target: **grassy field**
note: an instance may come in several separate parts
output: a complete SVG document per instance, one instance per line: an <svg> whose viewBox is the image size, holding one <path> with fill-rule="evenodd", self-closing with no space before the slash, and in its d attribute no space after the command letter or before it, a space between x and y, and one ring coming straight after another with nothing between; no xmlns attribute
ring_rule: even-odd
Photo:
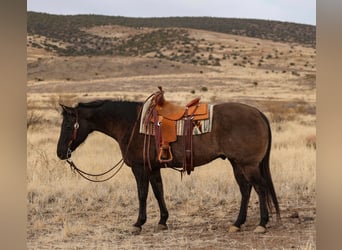
<svg viewBox="0 0 342 250"><path fill-rule="evenodd" d="M165 186L166 200L170 213L168 232L156 232L159 212L157 204L152 194L148 200L148 220L140 236L132 236L129 230L137 215L138 202L134 178L129 168L125 166L115 178L105 183L97 184L87 182L72 172L66 163L58 160L55 151L59 133L60 116L55 108L36 110L34 115L43 118L40 122L29 127L27 140L28 160L27 178L28 188L28 242L30 248L71 247L82 247L91 243L90 247L111 248L112 244L119 248L155 247L180 248L200 248L205 247L224 248L224 246L240 248L244 244L249 248L275 247L272 242L281 240L282 247L310 248L315 245L315 231L314 227L315 215L315 117L310 115L298 115L294 121L282 121L272 123L273 143L271 158L271 169L277 193L279 197L283 220L281 225L276 224L274 218L271 219L269 233L258 237L251 232L258 221L258 201L253 191L249 211L249 219L242 232L235 235L228 234L227 230L237 214L239 206L240 194L229 163L220 159L195 170L190 176L186 176L181 180L179 173L166 169L162 170ZM87 140L74 154L74 161L86 170L95 172L107 169L121 158L116 142L100 133L94 133ZM262 239L261 243L254 243L255 237Z"/></svg>
<svg viewBox="0 0 342 250"><path fill-rule="evenodd" d="M89 58L85 57L63 58L28 47L28 62L49 61L36 67L44 67L42 79L38 81L39 75L29 72L27 102L28 109L27 152L27 204L28 210L27 243L28 249L151 249L316 249L316 232L315 228L316 214L316 163L315 66L307 67L303 65L315 65L315 51L311 48L207 32L197 32L192 35L211 41L220 53L229 53L218 49L223 43L227 50L237 44L255 63L244 67L235 65L233 59L222 62L220 67L210 66L202 67L174 62L172 68L169 61L147 57L99 57ZM158 231L156 227L159 219L158 204L150 191L147 205L148 219L140 235L132 235L130 229L138 214L138 202L135 180L129 167L124 166L116 177L105 183L90 183L73 173L66 163L57 159L56 150L61 120L59 103L74 105L78 102L97 99L110 99L143 100L161 84L166 92L166 97L182 104L197 95L207 102L238 101L253 105L264 111L271 121L273 140L271 155L271 171L282 214L282 223L276 223L274 214L271 218L265 235L254 234L253 230L259 219L258 198L253 190L247 220L240 233L228 234L228 229L237 216L240 200L240 193L228 161L218 160L199 168L181 180L180 174L170 169L162 169L166 202L170 213L167 231ZM73 155L73 160L85 170L95 172L107 169L121 159L117 143L103 134L93 133ZM64 73L61 77L48 75L50 65L60 65L61 61L80 67L79 71L63 69ZM265 61L268 54L275 49L284 56L261 68L255 64L262 56ZM82 68L85 61L101 72L101 77L95 76L92 71ZM121 70L110 72L110 67L101 68L100 61L110 64L114 68L121 64L126 66ZM253 50L258 42L260 48ZM157 71L150 65L157 65ZM291 50L291 56L286 54ZM179 71L174 70L178 65Z"/></svg>

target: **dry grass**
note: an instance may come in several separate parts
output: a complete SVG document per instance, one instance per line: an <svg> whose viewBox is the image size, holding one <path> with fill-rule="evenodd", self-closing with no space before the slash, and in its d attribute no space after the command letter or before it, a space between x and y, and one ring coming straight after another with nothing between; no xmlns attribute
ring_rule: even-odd
<svg viewBox="0 0 342 250"><path fill-rule="evenodd" d="M283 227L277 226L273 217L270 223L270 233L266 236L258 236L263 242L254 246L252 241L256 236L250 233L258 219L258 199L253 191L249 211L249 219L245 227L246 232L225 239L228 227L234 220L238 210L240 194L228 161L218 160L197 169L189 176L184 176L182 181L179 174L169 169L163 169L165 197L170 212L169 232L158 232L154 229L158 221L159 212L157 204L151 192L148 199L148 220L141 235L132 237L130 233L130 225L136 220L138 205L136 186L133 175L128 167L124 167L115 178L108 182L99 184L89 183L70 171L66 163L58 160L55 152L59 131L58 123L60 116L55 108L35 111L39 117L50 117L39 124L29 127L27 140L28 162L27 168L28 198L28 248L45 247L66 247L77 248L81 246L107 248L112 248L114 243L119 248L164 248L203 248L207 247L220 248L226 246L234 248L269 248L276 239L280 240L285 237L283 244L284 248L293 246L300 249L315 249L315 233L314 229L315 207L315 148L307 145L307 139L315 133L314 116L297 116L296 120L272 123L273 141L271 164L273 178L283 213ZM74 161L86 170L94 172L104 170L121 158L117 143L105 135L94 132L87 140L73 155ZM300 234L289 235L300 230ZM46 123L55 125L49 127ZM193 236L192 231L197 237Z"/></svg>

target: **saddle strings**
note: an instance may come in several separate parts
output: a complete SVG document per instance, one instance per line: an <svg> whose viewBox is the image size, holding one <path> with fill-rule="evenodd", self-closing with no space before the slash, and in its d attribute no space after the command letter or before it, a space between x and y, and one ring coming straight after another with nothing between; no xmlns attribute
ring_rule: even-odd
<svg viewBox="0 0 342 250"><path fill-rule="evenodd" d="M153 114L153 111L156 104L151 104L152 107L149 107L149 110L147 110L145 119L144 120L145 130L146 132L144 137L143 154L144 167L146 171L147 170L152 171L152 168L150 158L150 153L151 137L151 133L150 128L148 122L155 114ZM159 89L160 90L150 95L144 102L139 115L138 118L139 121L139 116L141 116L143 107L149 99L150 99L161 93L163 93L162 87L158 87ZM184 168L180 169L170 166L168 166L166 162L164 165L165 168L170 168L174 170L179 172L181 175L181 181L183 177L183 173L185 172ZM155 136L155 142L157 149L160 138L157 136ZM143 119L143 117L140 118Z"/></svg>

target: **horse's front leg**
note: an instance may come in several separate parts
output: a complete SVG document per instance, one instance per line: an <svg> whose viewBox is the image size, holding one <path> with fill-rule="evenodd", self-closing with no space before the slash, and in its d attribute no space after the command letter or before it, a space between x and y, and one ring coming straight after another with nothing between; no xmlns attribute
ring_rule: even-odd
<svg viewBox="0 0 342 250"><path fill-rule="evenodd" d="M164 198L163 184L159 167L158 169L154 169L150 174L150 182L155 196L158 202L159 207L160 211L160 219L158 224L158 228L159 230L163 230L168 229L168 228L166 223L169 216L169 215Z"/></svg>
<svg viewBox="0 0 342 250"><path fill-rule="evenodd" d="M148 194L149 177L145 170L143 166L134 166L133 168L132 166L132 171L135 177L137 185L138 196L139 202L139 213L138 218L135 224L133 225L134 227L133 233L137 233L141 231L142 227L142 226L146 221L147 217L146 212L146 202Z"/></svg>

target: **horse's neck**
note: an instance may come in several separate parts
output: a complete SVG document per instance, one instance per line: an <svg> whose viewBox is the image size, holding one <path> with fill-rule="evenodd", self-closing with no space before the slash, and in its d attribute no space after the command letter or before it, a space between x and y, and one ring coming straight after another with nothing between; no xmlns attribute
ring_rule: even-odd
<svg viewBox="0 0 342 250"><path fill-rule="evenodd" d="M112 137L120 143L124 143L126 137L130 135L132 131L134 124L138 123L138 103L136 106L130 105L126 110L121 107L105 108L99 109L94 111L94 117L95 117L94 121L95 126L94 130L104 133L111 137Z"/></svg>

